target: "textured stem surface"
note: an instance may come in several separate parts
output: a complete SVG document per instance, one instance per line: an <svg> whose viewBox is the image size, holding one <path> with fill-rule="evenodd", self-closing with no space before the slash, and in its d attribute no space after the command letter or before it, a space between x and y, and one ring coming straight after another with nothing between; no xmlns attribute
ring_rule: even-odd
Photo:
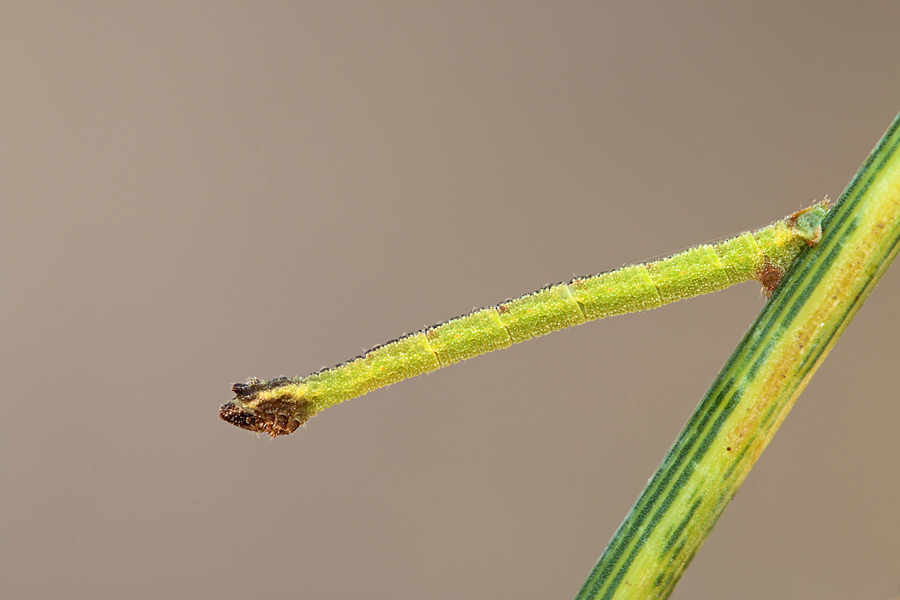
<svg viewBox="0 0 900 600"><path fill-rule="evenodd" d="M900 114L826 217L820 242L798 258L726 364L610 542L576 598L666 599L807 383L898 252L900 226Z"/></svg>

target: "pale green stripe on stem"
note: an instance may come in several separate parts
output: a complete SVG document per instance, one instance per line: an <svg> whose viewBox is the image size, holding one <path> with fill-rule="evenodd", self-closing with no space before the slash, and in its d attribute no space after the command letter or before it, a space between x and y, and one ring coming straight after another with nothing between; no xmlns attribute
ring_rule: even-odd
<svg viewBox="0 0 900 600"><path fill-rule="evenodd" d="M900 222L900 114L826 217L822 240L797 260L729 359L607 547L579 593L577 599L646 598L667 597L765 447L822 361L899 251Z"/></svg>

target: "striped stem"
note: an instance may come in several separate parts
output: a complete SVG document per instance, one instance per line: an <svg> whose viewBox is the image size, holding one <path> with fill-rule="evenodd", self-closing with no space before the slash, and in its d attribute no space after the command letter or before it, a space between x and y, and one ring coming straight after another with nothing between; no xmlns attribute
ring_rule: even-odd
<svg viewBox="0 0 900 600"><path fill-rule="evenodd" d="M900 250L900 114L824 220L821 242L798 258L722 370L613 537L578 595L577 600L667 598L712 528L807 383Z"/></svg>

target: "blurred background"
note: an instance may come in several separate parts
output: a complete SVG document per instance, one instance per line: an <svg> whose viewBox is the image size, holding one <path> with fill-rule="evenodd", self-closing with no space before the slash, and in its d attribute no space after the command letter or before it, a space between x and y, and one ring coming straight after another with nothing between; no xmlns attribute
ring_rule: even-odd
<svg viewBox="0 0 900 600"><path fill-rule="evenodd" d="M900 109L898 3L757 2L742 7L702 1L679 6L486 2L78 2L4 2L0 11L2 199L2 418L0 422L0 576L4 598L571 598L762 303L759 286L748 284L658 310L587 324L420 377L327 410L294 435L270 441L217 419L234 381L309 374L397 336L556 282L619 267L770 223L827 194L836 199ZM900 410L891 373L898 365L900 270L895 265L837 345L687 571L673 598L891 598L900 594L900 448L895 439Z"/></svg>

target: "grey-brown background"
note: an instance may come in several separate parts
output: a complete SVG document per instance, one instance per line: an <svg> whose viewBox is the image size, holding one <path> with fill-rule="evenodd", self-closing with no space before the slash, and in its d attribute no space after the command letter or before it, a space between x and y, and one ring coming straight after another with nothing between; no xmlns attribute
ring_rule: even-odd
<svg viewBox="0 0 900 600"><path fill-rule="evenodd" d="M900 108L896 2L870 3L864 11L847 3L615 6L599 3L4 3L2 8L2 495L2 594L4 598L571 598L763 300L751 284L655 311L582 326L394 386L328 410L294 435L269 442L216 419L231 383L252 376L302 375L345 360L398 335L551 283L620 266L771 222L826 194L837 197ZM895 267L870 299L811 384L684 577L675 598L890 598L900 593L900 447L897 443L898 273Z"/></svg>

